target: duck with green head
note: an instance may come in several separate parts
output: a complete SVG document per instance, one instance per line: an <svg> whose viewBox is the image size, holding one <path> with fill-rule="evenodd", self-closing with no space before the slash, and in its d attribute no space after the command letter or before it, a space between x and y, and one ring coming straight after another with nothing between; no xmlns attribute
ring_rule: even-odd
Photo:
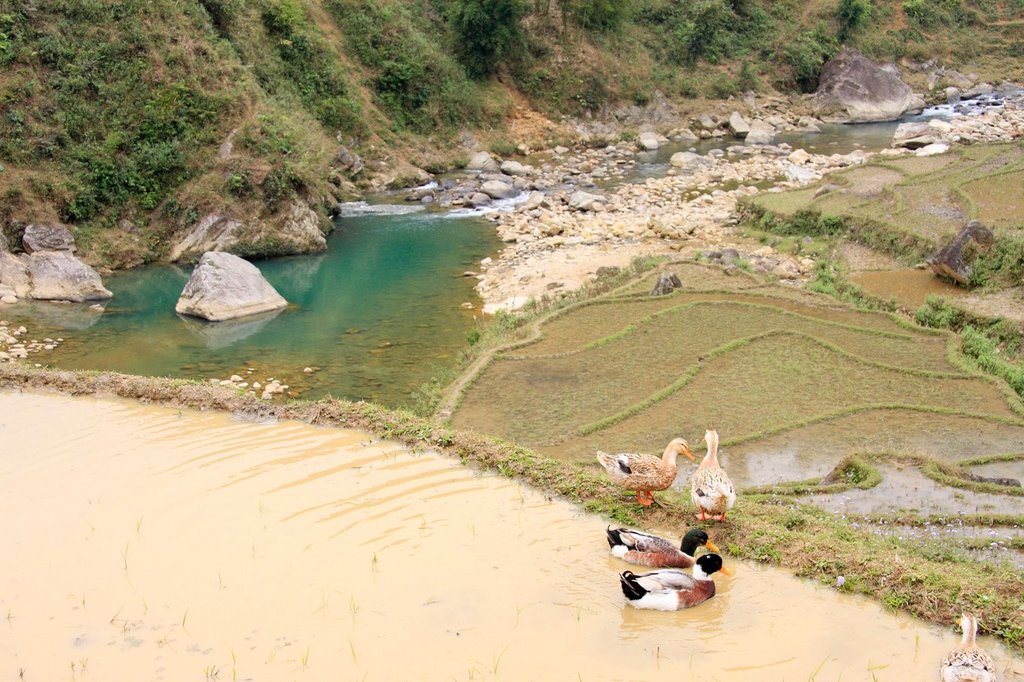
<svg viewBox="0 0 1024 682"><path fill-rule="evenodd" d="M631 564L650 567L689 568L694 565L696 553L699 547L705 547L712 552L719 552L718 548L710 539L706 531L696 528L690 529L683 537L679 549L667 539L639 531L622 528L614 529L607 527L606 532L611 554Z"/></svg>

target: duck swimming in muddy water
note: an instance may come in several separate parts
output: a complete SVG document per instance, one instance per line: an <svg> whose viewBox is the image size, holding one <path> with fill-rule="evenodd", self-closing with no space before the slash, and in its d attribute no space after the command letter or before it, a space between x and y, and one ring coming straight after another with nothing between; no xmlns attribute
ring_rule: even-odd
<svg viewBox="0 0 1024 682"><path fill-rule="evenodd" d="M698 528L691 529L683 536L680 547L676 548L673 543L666 539L639 531L622 528L614 529L607 527L606 532L611 554L629 563L648 567L689 568L693 566L695 561L694 557L698 547L705 546L712 552L719 552L718 548L710 539L706 532Z"/></svg>
<svg viewBox="0 0 1024 682"><path fill-rule="evenodd" d="M708 448L706 455L691 479L691 497L698 510L697 519L702 520L711 519L723 521L728 510L734 506L736 499L735 489L729 477L719 464L717 455L719 439L716 430L707 430L705 436Z"/></svg>
<svg viewBox="0 0 1024 682"><path fill-rule="evenodd" d="M942 662L940 669L940 681L945 682L996 682L995 664L989 654L976 645L977 621L975 616L965 613L961 615L962 639L960 645L951 651Z"/></svg>
<svg viewBox="0 0 1024 682"><path fill-rule="evenodd" d="M623 594L629 600L629 604L637 608L667 611L683 610L700 604L715 596L715 584L710 576L718 571L728 574L724 568L721 557L713 552L697 558L693 567L692 575L673 569L665 569L642 574L625 571L620 576L620 582Z"/></svg>
<svg viewBox="0 0 1024 682"><path fill-rule="evenodd" d="M635 491L637 500L643 506L650 506L654 501L652 490L664 490L671 486L676 477L677 471L676 461L679 454L683 454L693 462L695 459L685 439L678 438L671 441L666 447L661 458L650 454L624 453L613 455L598 451L597 458L613 482L628 490Z"/></svg>

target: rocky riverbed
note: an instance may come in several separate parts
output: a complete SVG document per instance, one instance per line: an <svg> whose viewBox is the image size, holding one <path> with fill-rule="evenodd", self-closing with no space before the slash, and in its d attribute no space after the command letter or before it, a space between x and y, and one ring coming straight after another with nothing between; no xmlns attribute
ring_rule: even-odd
<svg viewBox="0 0 1024 682"><path fill-rule="evenodd" d="M64 342L64 338L56 338L30 339L28 329L22 325L12 325L6 320L0 320L0 363L12 362L16 360L27 360L29 355L44 354L54 350Z"/></svg>
<svg viewBox="0 0 1024 682"><path fill-rule="evenodd" d="M864 163L876 155L888 156L941 154L952 144L1008 142L1024 137L1024 108L1019 97L1002 100L983 113L900 125L890 149L823 155L781 144L747 144L751 127L738 113L704 121L717 135L746 135L742 143L700 154L691 151L674 154L667 175L599 190L593 179L621 177L635 164L636 149L658 141L654 138L616 144L597 149L551 150L549 162L540 167L524 166L533 186L560 188L546 191L534 189L514 211L491 214L505 247L498 258L482 263L477 288L488 312L517 309L533 298L565 294L593 279L599 267L624 266L635 256L674 253L689 255L724 249L753 264L754 269L794 283L805 281L814 268L813 259L774 252L770 247L751 247L735 234L737 200L762 192L809 184L837 169ZM809 127L813 122L797 120Z"/></svg>

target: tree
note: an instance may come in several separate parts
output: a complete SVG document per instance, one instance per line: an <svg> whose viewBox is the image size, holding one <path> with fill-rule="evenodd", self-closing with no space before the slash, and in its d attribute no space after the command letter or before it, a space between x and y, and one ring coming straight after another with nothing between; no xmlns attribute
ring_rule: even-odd
<svg viewBox="0 0 1024 682"><path fill-rule="evenodd" d="M519 22L528 9L522 0L456 0L449 6L448 17L453 26L456 39L456 53L470 76L477 78L484 77L495 72L500 64L514 54L523 41L522 33Z"/></svg>

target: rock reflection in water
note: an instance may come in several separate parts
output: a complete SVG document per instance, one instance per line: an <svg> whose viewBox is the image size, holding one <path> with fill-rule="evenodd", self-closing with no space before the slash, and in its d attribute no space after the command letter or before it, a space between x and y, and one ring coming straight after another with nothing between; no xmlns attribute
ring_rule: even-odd
<svg viewBox="0 0 1024 682"><path fill-rule="evenodd" d="M99 322L110 302L84 304L80 303L65 303L26 301L11 307L10 313L51 328L65 330L82 330L87 329Z"/></svg>
<svg viewBox="0 0 1024 682"><path fill-rule="evenodd" d="M197 338L203 341L207 348L214 350L230 346L257 333L284 310L279 309L262 314L215 322L211 322L188 316L182 315L178 316L187 330Z"/></svg>

